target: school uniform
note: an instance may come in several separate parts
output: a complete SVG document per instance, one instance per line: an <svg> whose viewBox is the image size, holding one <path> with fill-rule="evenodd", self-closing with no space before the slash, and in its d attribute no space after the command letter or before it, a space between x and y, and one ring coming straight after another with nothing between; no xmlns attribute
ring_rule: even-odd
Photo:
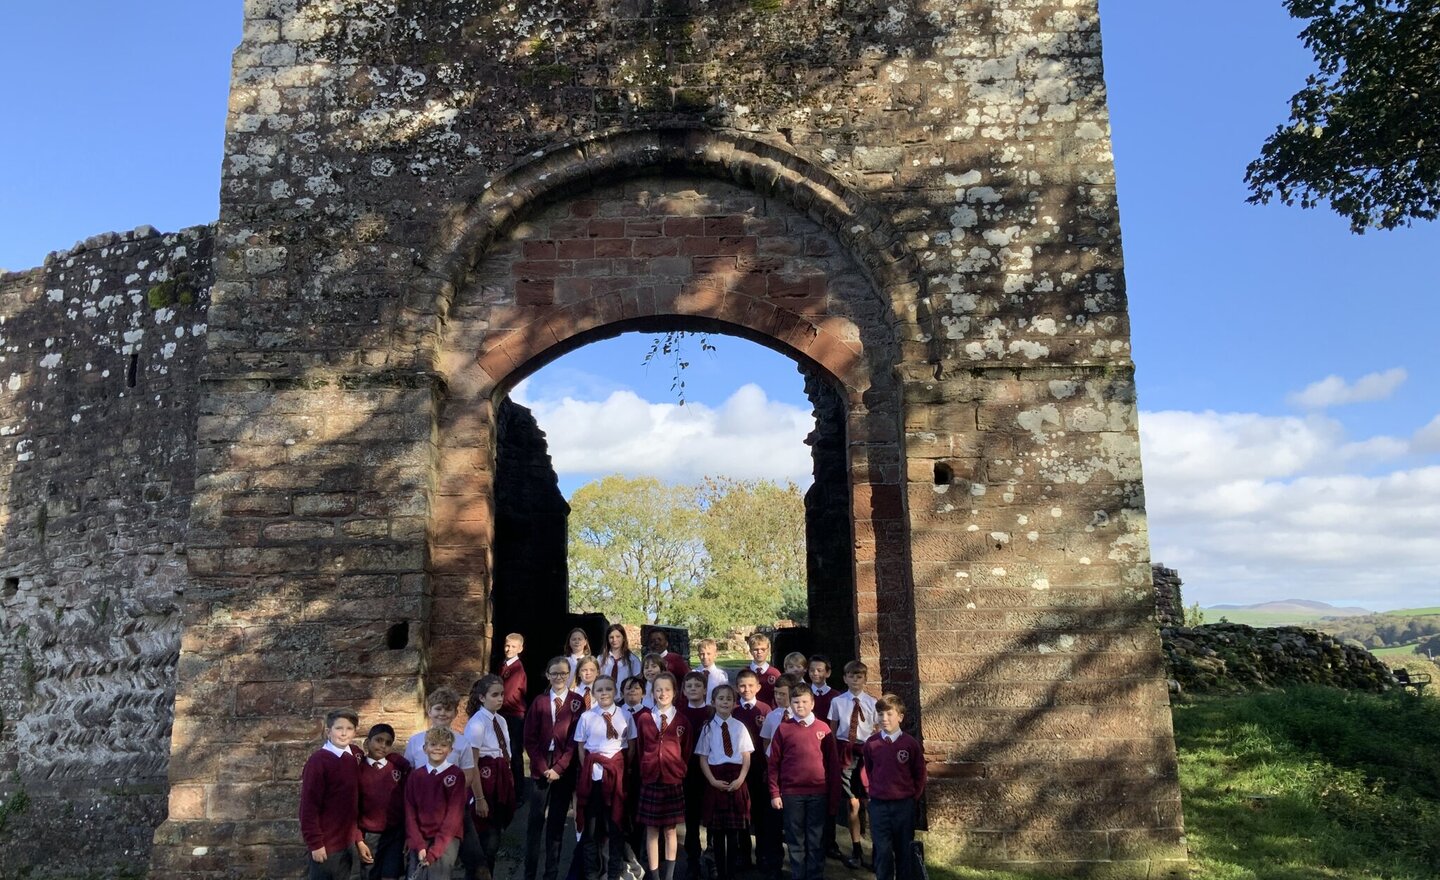
<svg viewBox="0 0 1440 880"><path fill-rule="evenodd" d="M715 688L721 685L730 684L729 676L724 669L713 665L709 667L700 666L697 670L706 676L707 681L706 698L707 702L712 701Z"/></svg>
<svg viewBox="0 0 1440 880"><path fill-rule="evenodd" d="M802 719L792 718L779 725L770 744L767 778L771 798L782 798L786 842L789 849L792 880L822 880L825 854L822 843L824 825L838 808L840 799L838 759L834 737L828 725L811 714Z"/></svg>
<svg viewBox="0 0 1440 880"><path fill-rule="evenodd" d="M501 665L499 671L504 691L504 700L499 713L507 728L510 744L519 744L523 742L523 728L527 701L528 679L523 664L518 657L505 660ZM512 774L517 795L523 790L524 770L523 748L513 748L511 752Z"/></svg>
<svg viewBox="0 0 1440 880"><path fill-rule="evenodd" d="M474 758L471 752L470 745L463 732L456 733L452 730L455 735L455 741L446 761L455 766L463 772L474 768ZM430 728L426 728L415 732L407 740L404 757L413 769L428 766L429 760L424 749L425 735Z"/></svg>
<svg viewBox="0 0 1440 880"><path fill-rule="evenodd" d="M569 675L567 679L567 684L572 690L576 688L579 683L578 676L578 665L580 660L584 658L588 654L581 654L579 655L568 655L566 659L569 666Z"/></svg>
<svg viewBox="0 0 1440 880"><path fill-rule="evenodd" d="M702 807L702 816L712 846L719 880L728 880L735 872L743 853L740 843L742 835L750 826L751 802L747 778L736 791L723 791L706 781ZM700 731L695 752L717 782L732 782L739 779L747 756L754 752L754 745L745 723L736 717L722 718L717 714Z"/></svg>
<svg viewBox="0 0 1440 880"><path fill-rule="evenodd" d="M354 864L354 844L362 838L358 823L359 809L361 751L353 746L343 749L327 741L307 759L302 771L299 813L300 827L307 851L312 852L323 847L327 853L326 861L318 863L311 859L307 861L310 880L349 880Z"/></svg>
<svg viewBox="0 0 1440 880"><path fill-rule="evenodd" d="M787 708L779 708L768 714L761 725L761 735L762 743L769 743L774 739L776 731L783 722L793 718L791 710ZM765 754L768 762L769 754L768 749Z"/></svg>
<svg viewBox="0 0 1440 880"><path fill-rule="evenodd" d="M373 867L366 875L374 878L395 878L403 873L405 826L404 803L404 786L412 767L400 753L391 753L378 760L365 757L359 764L360 808L358 826L374 857Z"/></svg>
<svg viewBox="0 0 1440 880"><path fill-rule="evenodd" d="M752 661L749 665L750 669L755 672L759 680L759 689L756 697L762 702L774 705L774 686L782 674L780 670L769 663L759 664Z"/></svg>
<svg viewBox="0 0 1440 880"><path fill-rule="evenodd" d="M901 730L893 736L878 730L867 739L862 748L862 761L869 779L869 801L870 831L873 844L873 865L877 880L912 880L915 876L913 846L916 805L923 796L927 780L927 770L922 750L917 740Z"/></svg>
<svg viewBox="0 0 1440 880"><path fill-rule="evenodd" d="M640 777L639 761L632 752L626 764L626 784L625 795L627 834L627 841L632 851L633 859L637 866L644 860L644 827L632 818L637 816L639 807ZM623 709L630 718L630 723L638 738L638 716L650 708L642 704L636 706L624 705Z"/></svg>
<svg viewBox="0 0 1440 880"><path fill-rule="evenodd" d="M640 677L642 668L641 658L633 653L628 654L623 659L615 657L607 653L600 658L601 673L614 679L618 690L623 684L625 680L631 677Z"/></svg>
<svg viewBox="0 0 1440 880"><path fill-rule="evenodd" d="M820 720L828 720L831 703L836 699L840 692L828 685L817 685L811 684L810 688L814 697L814 705L813 714Z"/></svg>
<svg viewBox="0 0 1440 880"><path fill-rule="evenodd" d="M691 668L685 658L674 652L667 650L659 655L669 672L675 676L677 682L683 682L685 676L690 672Z"/></svg>
<svg viewBox="0 0 1440 880"><path fill-rule="evenodd" d="M418 860L418 851L424 849L431 864L431 876L449 878L458 855L463 831L463 814L465 810L468 790L463 772L447 760L438 766L426 765L413 771L407 780L405 791L406 825L406 846L410 853L410 865L412 872Z"/></svg>
<svg viewBox="0 0 1440 880"><path fill-rule="evenodd" d="M685 830L683 846L691 872L690 876L699 876L699 862L702 850L701 833L703 806L707 785L699 769L699 757L692 751L683 785L685 804L684 822ZM707 704L692 706L687 703L677 706L680 713L686 717L691 728L697 735L710 720L715 710Z"/></svg>
<svg viewBox="0 0 1440 880"><path fill-rule="evenodd" d="M573 733L575 721L582 712L582 698L568 689L562 696L548 690L535 698L525 716L524 745L532 775L523 880L535 880L541 851L542 829L545 859L545 880L556 880L563 828L575 786ZM547 780L544 774L551 769L560 775L555 781Z"/></svg>
<svg viewBox="0 0 1440 880"><path fill-rule="evenodd" d="M772 857L779 847L778 825L771 821L766 774L766 760L760 733L766 719L772 712L770 705L758 700L748 703L738 699L732 717L744 724L755 748L751 756L751 767L746 779L751 803L751 827L755 835L755 850L763 867L768 867ZM751 855L749 835L741 835L739 861L742 866L748 866Z"/></svg>
<svg viewBox="0 0 1440 880"><path fill-rule="evenodd" d="M581 714L588 711L594 706L594 699L591 693L591 685L580 683L573 688L574 693L579 695L581 699Z"/></svg>
<svg viewBox="0 0 1440 880"><path fill-rule="evenodd" d="M585 758L579 769L575 803L577 832L581 835L574 857L586 868L583 872L570 871L575 876L598 877L600 870L600 837L606 838L608 845L608 880L618 880L626 861L623 825L626 814L627 777L626 766L626 748L636 738L632 715L618 704L606 709L597 705L580 716L575 728L574 740L585 750Z"/></svg>
<svg viewBox="0 0 1440 880"><path fill-rule="evenodd" d="M511 759L514 749L508 730L498 714L494 714L482 706L467 722L464 735L474 751L476 774L487 805L487 815L481 816L477 810L474 815L476 831L483 835L492 830L498 833L508 826L515 812L517 799L511 769ZM487 861L494 854L487 847Z"/></svg>
<svg viewBox="0 0 1440 880"><path fill-rule="evenodd" d="M876 699L863 691L857 696L848 691L836 695L826 719L837 737L837 747L841 761L841 780L842 796L846 798L866 798L864 776L861 772L861 755L863 747L875 730L877 718Z"/></svg>
<svg viewBox="0 0 1440 880"><path fill-rule="evenodd" d="M654 827L666 827L680 824L684 818L684 798L683 783L693 749L695 732L686 716L672 705L668 710L646 710L636 717L641 787L637 819L641 824Z"/></svg>

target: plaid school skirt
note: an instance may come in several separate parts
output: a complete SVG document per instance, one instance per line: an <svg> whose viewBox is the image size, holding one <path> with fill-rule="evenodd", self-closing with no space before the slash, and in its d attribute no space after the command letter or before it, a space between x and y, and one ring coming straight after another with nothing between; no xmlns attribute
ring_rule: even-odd
<svg viewBox="0 0 1440 880"><path fill-rule="evenodd" d="M678 825L684 821L685 803L683 783L670 784L643 782L640 787L637 821L642 825L660 827Z"/></svg>
<svg viewBox="0 0 1440 880"><path fill-rule="evenodd" d="M742 785L736 791L724 792L707 783L703 804L703 819L705 827L716 830L742 830L748 828L750 823L751 800L748 785ZM739 764L710 764L710 771L717 780L728 782L739 777L741 769Z"/></svg>

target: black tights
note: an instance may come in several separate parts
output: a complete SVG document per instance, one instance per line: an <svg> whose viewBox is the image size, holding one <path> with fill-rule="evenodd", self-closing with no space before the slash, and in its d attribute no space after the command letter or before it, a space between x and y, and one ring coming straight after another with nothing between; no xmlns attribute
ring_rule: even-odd
<svg viewBox="0 0 1440 880"><path fill-rule="evenodd" d="M735 875L736 864L742 856L740 840L743 832L734 829L722 830L711 828L708 833L708 839L713 843L715 865L718 877L722 880L728 880Z"/></svg>

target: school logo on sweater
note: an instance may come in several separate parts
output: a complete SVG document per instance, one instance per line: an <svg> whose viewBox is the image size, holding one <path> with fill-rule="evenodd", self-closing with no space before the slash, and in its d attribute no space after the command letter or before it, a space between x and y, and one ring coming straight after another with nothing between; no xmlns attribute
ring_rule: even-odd
<svg viewBox="0 0 1440 880"><path fill-rule="evenodd" d="M449 788L454 786L457 777L453 775L448 774L443 777L443 783L444 787Z"/></svg>
<svg viewBox="0 0 1440 880"><path fill-rule="evenodd" d="M817 730L815 734L817 741L823 740L825 733Z"/></svg>
<svg viewBox="0 0 1440 880"><path fill-rule="evenodd" d="M398 783L401 779L401 773L400 768L396 767L392 769L392 780Z"/></svg>
<svg viewBox="0 0 1440 880"><path fill-rule="evenodd" d="M480 773L481 777L486 779L491 778L492 774L492 770L490 767L482 768Z"/></svg>
<svg viewBox="0 0 1440 880"><path fill-rule="evenodd" d="M910 754L908 750L902 749L897 752L897 760L901 763L906 763L910 758Z"/></svg>
<svg viewBox="0 0 1440 880"><path fill-rule="evenodd" d="M579 712L581 709L581 705L582 705L580 700L571 700L570 707L572 712Z"/></svg>

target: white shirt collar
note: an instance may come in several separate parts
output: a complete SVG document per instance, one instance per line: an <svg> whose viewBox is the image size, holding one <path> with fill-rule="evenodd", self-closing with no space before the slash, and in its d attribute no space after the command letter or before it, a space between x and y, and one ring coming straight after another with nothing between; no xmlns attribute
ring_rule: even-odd
<svg viewBox="0 0 1440 880"><path fill-rule="evenodd" d="M342 748L335 745L327 739L321 747L338 757L343 757L351 754L347 748Z"/></svg>
<svg viewBox="0 0 1440 880"><path fill-rule="evenodd" d="M564 701L569 693L569 689L567 688L558 693L553 690L548 693L551 698L553 707L553 700L558 699Z"/></svg>
<svg viewBox="0 0 1440 880"><path fill-rule="evenodd" d="M452 763L448 760L437 766L430 765L427 760L427 768L431 775L437 775L443 773L452 766Z"/></svg>
<svg viewBox="0 0 1440 880"><path fill-rule="evenodd" d="M369 765L377 769L383 769L388 763L388 758L382 758L378 760L371 759L367 757L366 760Z"/></svg>
<svg viewBox="0 0 1440 880"><path fill-rule="evenodd" d="M755 707L757 701L753 701L747 702L743 700L739 700L739 705L747 710Z"/></svg>
<svg viewBox="0 0 1440 880"><path fill-rule="evenodd" d="M667 723L673 720L677 713L676 707L672 704L668 709L662 710L657 707L652 711L656 718L657 728L662 717Z"/></svg>
<svg viewBox="0 0 1440 880"><path fill-rule="evenodd" d="M881 735L888 741L892 743L897 740L902 731L897 729L893 734L882 730Z"/></svg>
<svg viewBox="0 0 1440 880"><path fill-rule="evenodd" d="M816 685L812 684L811 686L812 692L818 695L823 695L827 693L831 690L828 684L824 685Z"/></svg>
<svg viewBox="0 0 1440 880"><path fill-rule="evenodd" d="M791 713L791 718L804 726L809 727L815 722L816 718L815 714L813 711L808 715L802 719L797 716L795 716Z"/></svg>
<svg viewBox="0 0 1440 880"><path fill-rule="evenodd" d="M751 660L750 668L758 673L764 673L769 667L769 663L757 663Z"/></svg>
<svg viewBox="0 0 1440 880"><path fill-rule="evenodd" d="M512 657L506 659L504 663L505 666L509 666L513 664L518 661L519 657Z"/></svg>

